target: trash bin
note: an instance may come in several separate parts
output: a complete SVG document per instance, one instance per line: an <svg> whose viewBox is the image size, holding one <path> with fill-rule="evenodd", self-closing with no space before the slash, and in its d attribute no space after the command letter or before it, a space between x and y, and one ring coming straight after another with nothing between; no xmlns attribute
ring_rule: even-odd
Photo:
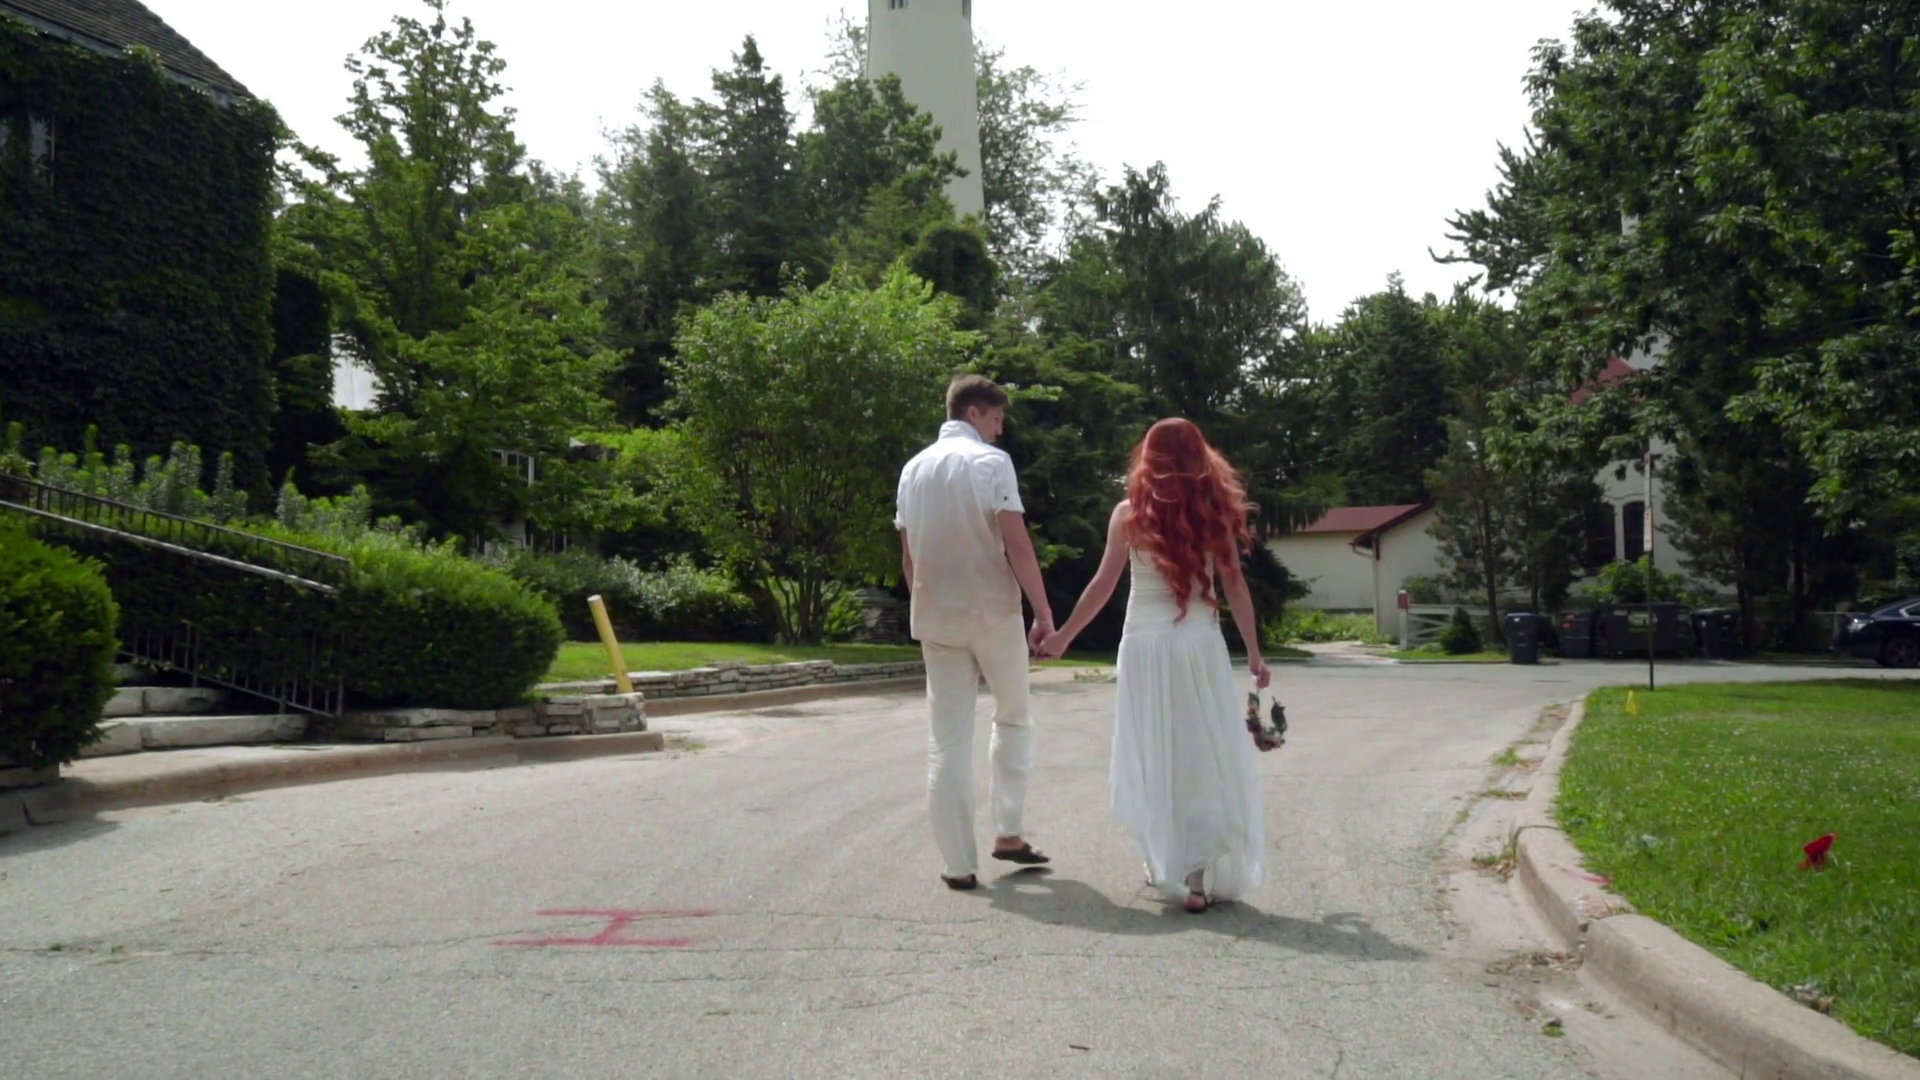
<svg viewBox="0 0 1920 1080"><path fill-rule="evenodd" d="M1503 622L1510 663L1517 665L1532 665L1539 663L1539 638L1540 622L1539 617L1531 613L1510 613L1504 617Z"/></svg>
<svg viewBox="0 0 1920 1080"><path fill-rule="evenodd" d="M1599 613L1596 609L1564 613L1560 618L1558 628L1561 656L1571 659L1587 659L1595 656L1595 636Z"/></svg>
<svg viewBox="0 0 1920 1080"><path fill-rule="evenodd" d="M1692 617L1694 632L1700 658L1711 660L1726 660L1734 658L1738 651L1739 633L1739 614L1737 609L1722 608L1696 610Z"/></svg>
<svg viewBox="0 0 1920 1080"><path fill-rule="evenodd" d="M1612 658L1648 655L1649 621L1652 622L1652 648L1655 655L1673 655L1681 652L1681 607L1673 603L1658 603L1650 605L1617 605L1602 609L1597 630L1597 653Z"/></svg>

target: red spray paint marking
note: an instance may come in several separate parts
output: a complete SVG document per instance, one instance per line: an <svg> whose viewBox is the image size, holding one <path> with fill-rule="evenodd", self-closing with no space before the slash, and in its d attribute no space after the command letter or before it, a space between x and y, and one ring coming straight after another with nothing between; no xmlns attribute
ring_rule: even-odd
<svg viewBox="0 0 1920 1080"><path fill-rule="evenodd" d="M594 937L559 937L496 941L494 945L514 947L610 947L684 948L692 944L692 939L684 937L632 938L622 936L635 920L642 918L667 918L678 919L711 917L715 912L708 910L561 909L539 911L538 915L545 917L574 918L599 918L608 920L607 926Z"/></svg>

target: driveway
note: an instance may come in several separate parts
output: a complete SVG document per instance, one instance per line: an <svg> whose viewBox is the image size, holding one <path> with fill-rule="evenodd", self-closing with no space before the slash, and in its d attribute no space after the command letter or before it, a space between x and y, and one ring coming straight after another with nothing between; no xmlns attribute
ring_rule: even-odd
<svg viewBox="0 0 1920 1080"><path fill-rule="evenodd" d="M1468 856L1497 840L1499 803L1478 793L1516 781L1490 762L1515 742L1544 740L1541 711L1596 686L1645 678L1634 665L1412 667L1330 659L1278 671L1295 730L1289 746L1260 760L1271 848L1269 882L1244 902L1198 917L1167 910L1140 884L1140 863L1105 812L1112 686L1052 676L1036 688L1041 741L1029 808L1030 836L1057 859L1051 873L986 874L973 895L943 889L924 814L924 704L906 695L661 721L678 749L666 754L494 771L383 777L119 814L0 839L0 1070L19 1078L316 1078L1165 1076L1286 1078L1705 1077L1718 1075L1555 962L1505 886L1472 870ZM1751 679L1875 673L1704 666L1668 669L1665 678Z"/></svg>

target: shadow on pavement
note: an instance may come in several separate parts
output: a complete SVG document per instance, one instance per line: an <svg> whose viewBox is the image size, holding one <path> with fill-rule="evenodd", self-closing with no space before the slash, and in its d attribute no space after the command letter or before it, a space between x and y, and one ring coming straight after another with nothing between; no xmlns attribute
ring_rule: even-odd
<svg viewBox="0 0 1920 1080"><path fill-rule="evenodd" d="M990 882L983 880L983 893L995 909L1048 925L1076 927L1100 933L1148 936L1200 931L1270 944L1300 952L1374 961L1413 962L1426 958L1424 951L1398 943L1374 930L1366 919L1356 913L1332 913L1317 922L1264 912L1243 903L1224 903L1197 917L1171 905L1159 914L1115 904L1102 893L1081 882L1056 876L1040 868L1015 872Z"/></svg>

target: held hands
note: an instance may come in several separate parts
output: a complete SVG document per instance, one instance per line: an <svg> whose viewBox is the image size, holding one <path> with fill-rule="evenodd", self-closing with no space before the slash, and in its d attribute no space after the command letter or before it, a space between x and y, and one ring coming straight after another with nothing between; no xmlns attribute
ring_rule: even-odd
<svg viewBox="0 0 1920 1080"><path fill-rule="evenodd" d="M1249 658L1249 671L1257 688L1264 689L1270 685L1271 679L1271 673L1269 667L1262 657L1255 655Z"/></svg>
<svg viewBox="0 0 1920 1080"><path fill-rule="evenodd" d="M1061 631L1056 631L1048 636L1042 643L1040 654L1043 659L1060 659L1071 645L1073 637Z"/></svg>
<svg viewBox="0 0 1920 1080"><path fill-rule="evenodd" d="M1051 618L1035 618L1027 636L1027 642L1031 652L1041 659L1051 659L1043 650L1043 642L1055 633Z"/></svg>
<svg viewBox="0 0 1920 1080"><path fill-rule="evenodd" d="M1055 631L1045 637L1036 650L1041 659L1059 659L1070 646L1074 637L1063 631Z"/></svg>

